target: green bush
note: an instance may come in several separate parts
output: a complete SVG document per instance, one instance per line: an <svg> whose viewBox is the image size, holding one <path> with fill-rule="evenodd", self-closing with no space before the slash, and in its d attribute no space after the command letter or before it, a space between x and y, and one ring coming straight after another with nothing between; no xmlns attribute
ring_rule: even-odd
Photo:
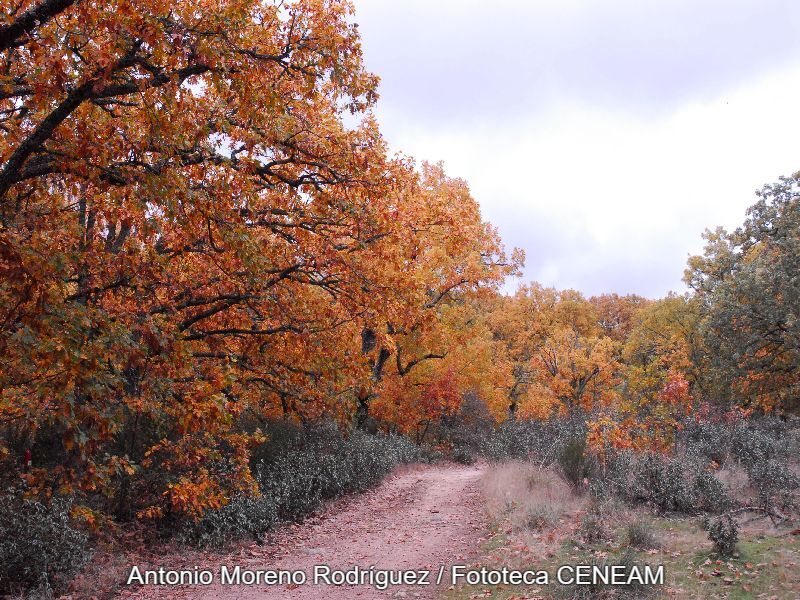
<svg viewBox="0 0 800 600"><path fill-rule="evenodd" d="M632 493L634 498L648 503L665 512L694 512L697 508L700 500L696 488L691 484L693 465L684 462L677 458L668 457L653 453L647 453L637 457L633 465L634 471Z"/></svg>
<svg viewBox="0 0 800 600"><path fill-rule="evenodd" d="M404 437L390 435L371 435L356 430L349 437L328 435L321 444L319 441L310 443L304 448L289 451L272 462L261 467L258 472L258 479L262 493L274 499L279 518L283 520L295 520L317 509L324 501L349 493L362 491L375 485L396 466L400 464L419 461L421 454L420 450Z"/></svg>
<svg viewBox="0 0 800 600"><path fill-rule="evenodd" d="M587 451L587 447L585 437L580 437L572 440L563 445L557 456L558 472L571 488L575 492L582 492L585 488L584 481L588 482L592 476L596 467L594 458Z"/></svg>
<svg viewBox="0 0 800 600"><path fill-rule="evenodd" d="M32 500L24 499L18 490L10 490L0 498L0 595L9 594L35 589L42 595L50 595L61 590L86 562L90 555L87 543L87 536L72 527L70 515L71 501L61 498L55 499L48 505Z"/></svg>
<svg viewBox="0 0 800 600"><path fill-rule="evenodd" d="M405 437L394 435L372 435L358 430L346 436L332 423L313 424L304 428L284 423L273 427L269 432L275 431L279 434L256 452L260 459L253 469L261 494L258 498L238 497L220 509L208 512L198 523L188 523L185 537L200 545L219 545L243 537L259 538L277 523L283 521L296 521L319 509L325 501L347 494L365 490L379 483L392 469L401 464L425 461L427 457L422 450Z"/></svg>
<svg viewBox="0 0 800 600"><path fill-rule="evenodd" d="M610 460L601 476L593 480L590 490L593 496L600 499L616 496L631 504L647 504L663 512L672 512L690 514L701 512L719 513L731 508L733 502L723 483L703 467L702 463L685 456L666 456L655 453L644 453L622 452Z"/></svg>
<svg viewBox="0 0 800 600"><path fill-rule="evenodd" d="M200 546L220 546L241 539L252 538L257 541L278 522L277 508L274 499L263 495L258 497L248 497L242 496L235 498L229 503L220 509L208 512L197 522L189 525L183 535L186 539Z"/></svg>
<svg viewBox="0 0 800 600"><path fill-rule="evenodd" d="M731 423L721 419L714 422L690 419L685 422L678 439L679 448L684 454L707 461L712 460L720 465L731 458L744 466L782 457L792 456L792 441L797 433L798 421L789 422L773 416L762 415L736 421Z"/></svg>
<svg viewBox="0 0 800 600"><path fill-rule="evenodd" d="M586 431L585 420L579 417L567 418L556 417L545 421L535 420L507 421L502 423L483 438L480 453L489 460L495 462L512 459L534 459L543 466L549 466L553 464L564 447L574 440L585 439Z"/></svg>
<svg viewBox="0 0 800 600"><path fill-rule="evenodd" d="M680 444L684 452L689 455L715 462L720 465L726 462L731 451L732 437L732 428L721 423L699 422L690 419L685 425L679 438Z"/></svg>
<svg viewBox="0 0 800 600"><path fill-rule="evenodd" d="M695 496L697 500L697 509L708 512L717 513L727 510L733 506L734 502L723 483L718 478L708 471L698 471L694 477L694 486L696 491Z"/></svg>
<svg viewBox="0 0 800 600"><path fill-rule="evenodd" d="M772 459L752 463L747 467L748 475L752 486L757 492L760 507L768 511L779 510L794 510L797 506L797 493L800 488L800 478L782 461Z"/></svg>
<svg viewBox="0 0 800 600"><path fill-rule="evenodd" d="M709 521L707 520L704 524L708 532L708 536L712 543L715 551L720 555L724 557L729 557L735 554L738 541L738 525L730 514L725 514Z"/></svg>
<svg viewBox="0 0 800 600"><path fill-rule="evenodd" d="M740 462L746 466L764 462L773 458L778 454L778 450L779 440L764 431L751 427L740 425L734 431L731 452Z"/></svg>

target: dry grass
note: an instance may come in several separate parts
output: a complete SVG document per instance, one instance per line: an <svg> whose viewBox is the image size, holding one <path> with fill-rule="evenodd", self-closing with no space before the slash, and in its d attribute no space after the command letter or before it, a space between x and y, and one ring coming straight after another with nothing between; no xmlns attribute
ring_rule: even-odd
<svg viewBox="0 0 800 600"><path fill-rule="evenodd" d="M503 521L510 523L515 531L543 531L556 527L573 516L583 503L583 499L574 497L565 481L551 470L544 470L526 462L515 461L491 467L483 481L483 486L487 509L490 519L496 523Z"/></svg>
<svg viewBox="0 0 800 600"><path fill-rule="evenodd" d="M724 560L716 555L698 517L655 516L645 506L633 507L614 503L592 506L587 496L573 496L566 483L551 471L538 469L529 463L513 462L494 466L485 475L484 492L493 530L485 545L481 563L494 567L529 568L533 565L553 573L563 564L588 564L594 562L632 560L639 564L659 564L665 567L665 586L644 590L650 597L683 599L706 598L723 599L767 598L787 600L800 598L800 535L793 533L800 525L797 519L776 527L767 519L742 515L738 518L741 528L737 555ZM445 595L448 600L489 597L505 600L524 598L570 599L581 597L574 589L553 584L529 589L513 586L458 586ZM747 503L754 493L743 470L732 462L716 473L739 503ZM609 537L593 541L582 539L580 521L593 509L599 513ZM530 514L551 514L552 525L540 530L528 526ZM608 590L606 597L623 598L625 590ZM637 591L630 597L640 599L646 597Z"/></svg>

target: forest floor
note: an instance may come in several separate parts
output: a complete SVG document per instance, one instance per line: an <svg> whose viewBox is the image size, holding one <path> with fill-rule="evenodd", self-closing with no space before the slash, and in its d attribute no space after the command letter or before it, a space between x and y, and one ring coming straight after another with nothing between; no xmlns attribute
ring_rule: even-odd
<svg viewBox="0 0 800 600"><path fill-rule="evenodd" d="M466 564L483 545L487 531L483 517L480 481L485 471L485 466L440 465L408 467L398 471L373 490L332 503L322 513L306 519L303 523L280 528L262 545L252 544L237 547L225 554L193 553L176 556L147 557L137 565L142 568L192 569L197 565L214 573L215 581L213 585L161 586L126 586L117 584L116 596L148 600L164 598L185 598L209 600L269 598L309 599L436 598L450 581L446 575L438 587L435 582L440 565ZM333 570L353 567L401 570L431 570L431 585L393 586L383 592L368 585L316 586L311 582L316 565L328 565ZM280 569L304 571L309 578L305 585L222 585L219 571L223 565L230 570L237 566L249 570Z"/></svg>

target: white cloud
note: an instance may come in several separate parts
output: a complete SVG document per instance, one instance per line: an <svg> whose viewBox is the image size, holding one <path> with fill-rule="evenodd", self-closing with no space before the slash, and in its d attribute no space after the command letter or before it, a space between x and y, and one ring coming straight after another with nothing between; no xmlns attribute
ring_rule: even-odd
<svg viewBox="0 0 800 600"><path fill-rule="evenodd" d="M419 107L442 101L424 85L397 91L396 81L426 81L432 77L418 61L393 62L384 70L370 62L373 55L379 58L386 49L366 32L371 22L380 22L380 13L373 4L363 25L367 65L384 78L384 95L377 112L391 146L421 159L445 161L449 173L467 179L487 218L498 226L507 244L527 250L526 278L561 287L575 287L589 294L605 291L632 292L655 296L682 289L681 278L687 255L701 250L703 229L720 225L734 227L740 223L757 187L800 168L800 120L796 115L800 100L800 61L767 57L747 78L720 78L713 86L701 80L704 73L713 81L715 60L692 75L697 81L689 85L672 71L681 66L662 59L653 64L686 88L669 99L649 98L657 92L658 71L642 82L640 72L631 72L631 81L624 81L625 69L633 59L623 59L605 88L594 78L575 81L572 92L549 76L539 80L542 88L528 105L517 101L504 110L465 111L454 105L449 118L420 114ZM475 13L482 5L465 3L447 27L438 28L426 20L417 36L430 53L438 43L446 53L454 31L473 31ZM601 2L573 2L558 9L556 22L567 32L586 29L586 14L578 5L596 12ZM615 55L612 39L606 45L597 31L593 42L577 46L581 52L553 58L548 64L567 67L593 47ZM596 100L630 92L641 84L646 101L636 107ZM621 1L612 6L626 8L621 14L607 13L605 21L630 16L629 27L642 26L642 12ZM459 88L447 91L446 98L468 95L482 80L447 80ZM739 34L749 7L758 5L741 1L729 20ZM635 36L640 46L652 52L660 40L644 31ZM535 3L540 17L556 11L550 3ZM488 20L502 24L504 0ZM488 98L487 107L493 106L490 90L479 90L474 93ZM443 36L437 41L426 40L434 29ZM463 77L464 65L453 64L453 71ZM691 31L681 36L691 41L698 37ZM692 48L682 48L684 57L692 56ZM446 12L437 4L439 19ZM514 65L502 67L512 73Z"/></svg>

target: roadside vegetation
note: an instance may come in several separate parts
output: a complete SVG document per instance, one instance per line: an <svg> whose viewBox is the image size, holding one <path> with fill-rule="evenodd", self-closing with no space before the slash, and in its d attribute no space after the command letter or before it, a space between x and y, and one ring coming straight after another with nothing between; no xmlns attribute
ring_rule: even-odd
<svg viewBox="0 0 800 600"><path fill-rule="evenodd" d="M665 565L665 584L657 588L549 585L531 589L464 586L447 591L447 598L635 598L658 597L697 598L795 598L800 585L800 454L800 421L769 418L743 419L724 415L708 421L687 421L677 439L675 452L669 455L623 451L600 463L589 453L577 454L571 443L565 443L562 451L543 455L535 442L526 447L514 446L512 457L495 456L483 480L490 537L482 549L481 566L548 570L553 577L563 564ZM529 424L517 424L518 431L504 433L516 439L536 439ZM566 431L575 431L575 424L565 424Z"/></svg>

